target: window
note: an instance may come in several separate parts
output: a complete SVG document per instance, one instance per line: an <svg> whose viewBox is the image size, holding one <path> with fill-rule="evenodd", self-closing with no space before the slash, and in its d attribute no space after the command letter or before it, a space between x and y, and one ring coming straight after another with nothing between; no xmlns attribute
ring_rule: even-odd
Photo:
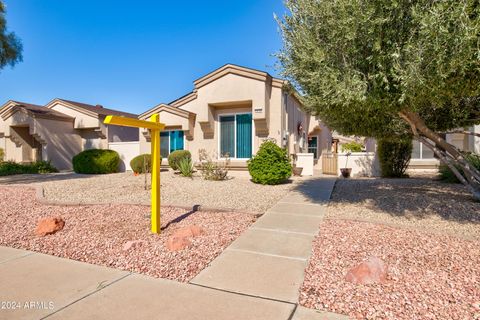
<svg viewBox="0 0 480 320"><path fill-rule="evenodd" d="M223 158L228 156L232 158L237 158L242 159L251 158L252 152L252 116L251 112L246 114L241 114L220 116L219 119L220 139L219 143L220 157Z"/></svg>
<svg viewBox="0 0 480 320"><path fill-rule="evenodd" d="M318 141L318 137L314 136L315 137L309 137L308 140L308 153L313 153L314 155L314 159L317 159Z"/></svg>
<svg viewBox="0 0 480 320"><path fill-rule="evenodd" d="M414 159L434 159L434 154L432 150L427 147L422 143L416 140L412 140L413 145L411 158Z"/></svg>
<svg viewBox="0 0 480 320"><path fill-rule="evenodd" d="M174 131L162 131L160 134L160 144L161 154L162 158L167 158L170 153L177 150L184 150L184 132L179 130Z"/></svg>

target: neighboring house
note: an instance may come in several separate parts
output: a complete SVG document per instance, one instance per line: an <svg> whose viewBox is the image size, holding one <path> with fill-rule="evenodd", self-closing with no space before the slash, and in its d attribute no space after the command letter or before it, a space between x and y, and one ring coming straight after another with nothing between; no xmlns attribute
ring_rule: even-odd
<svg viewBox="0 0 480 320"><path fill-rule="evenodd" d="M61 99L54 99L45 106L36 105L15 101L9 101L0 108L0 148L4 149L5 154L4 159L25 163L41 160L51 161L54 166L61 170L67 170L72 169L72 158L81 151L94 148L108 148L111 143L119 142L138 141L138 129L115 126L108 126L102 123L105 117L110 114L136 118L137 115L105 108L99 105L92 105Z"/></svg>
<svg viewBox="0 0 480 320"><path fill-rule="evenodd" d="M323 151L330 150L331 138L330 130L319 120L304 111L296 93L286 89L287 81L275 78L265 72L235 65L228 64L194 81L193 91L167 104L162 103L141 114L139 118L144 120L157 113L160 115L160 121L166 125L165 131L161 133L161 152L164 159L175 150L189 150L195 162L199 160L199 150L204 149L218 161L230 157L232 169L246 169L246 161L256 153L261 143L267 138L274 139L279 146L286 147L290 155L310 152L314 154L316 166L321 168L319 160ZM140 153L148 153L150 149L150 136L148 131L140 129Z"/></svg>

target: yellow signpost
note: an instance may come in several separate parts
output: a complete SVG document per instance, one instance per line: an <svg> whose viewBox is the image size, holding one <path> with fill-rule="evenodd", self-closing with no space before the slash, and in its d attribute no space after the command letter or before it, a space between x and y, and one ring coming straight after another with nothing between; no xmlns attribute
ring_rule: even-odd
<svg viewBox="0 0 480 320"><path fill-rule="evenodd" d="M152 161L151 196L151 231L154 233L160 233L160 187L160 132L164 129L165 125L159 122L159 114L155 114L151 116L150 121L138 120L136 119L110 115L105 118L104 123L113 125L133 127L151 129L151 157Z"/></svg>

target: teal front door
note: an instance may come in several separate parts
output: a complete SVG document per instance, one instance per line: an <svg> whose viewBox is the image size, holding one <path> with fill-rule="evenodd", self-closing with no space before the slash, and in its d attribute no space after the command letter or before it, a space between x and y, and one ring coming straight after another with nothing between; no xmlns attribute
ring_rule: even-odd
<svg viewBox="0 0 480 320"><path fill-rule="evenodd" d="M236 116L236 158L251 158L252 152L252 114L240 114Z"/></svg>

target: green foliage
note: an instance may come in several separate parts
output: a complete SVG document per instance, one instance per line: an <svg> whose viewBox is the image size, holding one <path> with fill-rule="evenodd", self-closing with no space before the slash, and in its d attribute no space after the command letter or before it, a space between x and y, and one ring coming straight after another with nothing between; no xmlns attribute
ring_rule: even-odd
<svg viewBox="0 0 480 320"><path fill-rule="evenodd" d="M445 182L452 183L461 183L458 179L446 164L441 164L439 168L440 179ZM480 170L480 156L479 154L471 153L465 153L464 156L468 163L477 169ZM456 165L457 169L459 169L459 172L464 176L463 172L460 169L458 165Z"/></svg>
<svg viewBox="0 0 480 320"><path fill-rule="evenodd" d="M86 150L74 156L72 161L74 170L76 173L91 174L105 174L118 172L118 167L120 162L120 158L117 152L113 150L93 149L89 149L91 150Z"/></svg>
<svg viewBox="0 0 480 320"><path fill-rule="evenodd" d="M152 165L151 160L151 155L149 154L142 154L138 156L137 156L130 161L130 165L132 169L135 173L150 173ZM161 157L160 160L161 162Z"/></svg>
<svg viewBox="0 0 480 320"><path fill-rule="evenodd" d="M377 151L379 159L382 177L390 177L397 178L406 177L405 171L408 167L409 162L411 158L412 148L412 141L410 138L396 137L392 137L388 138L383 138L378 140L378 146Z"/></svg>
<svg viewBox="0 0 480 320"><path fill-rule="evenodd" d="M248 161L248 169L253 182L257 183L270 185L279 184L286 181L292 174L292 167L289 160L288 155L286 150L281 148L274 142L270 140L268 140L262 143L256 155Z"/></svg>
<svg viewBox="0 0 480 320"><path fill-rule="evenodd" d="M192 177L194 171L192 159L188 157L183 157L178 163L178 170L179 170L181 175L185 177Z"/></svg>
<svg viewBox="0 0 480 320"><path fill-rule="evenodd" d="M228 179L228 167L231 160L227 157L225 161L218 162L214 162L211 157L205 149L200 149L199 152L200 163L199 165L203 178L206 180L220 181Z"/></svg>
<svg viewBox="0 0 480 320"><path fill-rule="evenodd" d="M3 176L19 174L33 174L54 173L59 171L48 161L39 161L29 164L22 164L11 161L7 161L5 162L0 162L0 176Z"/></svg>
<svg viewBox="0 0 480 320"><path fill-rule="evenodd" d="M5 153L4 155L4 151L3 148L0 148L0 162L3 161L4 157Z"/></svg>
<svg viewBox="0 0 480 320"><path fill-rule="evenodd" d="M380 137L411 134L411 128L399 115L400 110L418 113L429 128L438 132L479 123L480 69L478 38L480 27L480 6L476 0L417 1L401 0L359 1L345 0L285 0L289 14L278 20L283 34L284 47L278 56L284 74L303 94L302 100L307 108L322 119L330 127L345 135Z"/></svg>
<svg viewBox="0 0 480 320"><path fill-rule="evenodd" d="M5 7L2 1L0 1L0 69L1 69L8 65L13 66L18 62L22 61L22 45L20 39L12 32L7 31L5 15Z"/></svg>
<svg viewBox="0 0 480 320"><path fill-rule="evenodd" d="M343 144L341 146L342 152L362 152L364 145L360 143L353 141L352 142Z"/></svg>
<svg viewBox="0 0 480 320"><path fill-rule="evenodd" d="M168 157L168 162L170 167L174 170L178 170L178 165L181 160L182 159L187 158L191 159L191 153L187 150L177 150L170 153L170 155Z"/></svg>

